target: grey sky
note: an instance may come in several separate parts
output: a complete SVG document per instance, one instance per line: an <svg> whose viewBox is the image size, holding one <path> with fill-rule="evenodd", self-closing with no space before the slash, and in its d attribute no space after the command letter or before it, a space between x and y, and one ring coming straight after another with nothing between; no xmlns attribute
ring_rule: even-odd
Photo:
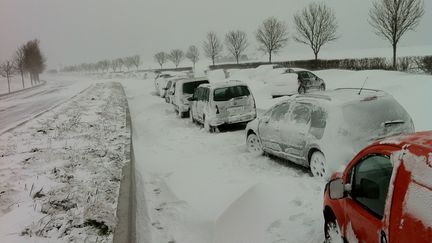
<svg viewBox="0 0 432 243"><path fill-rule="evenodd" d="M140 53L145 63L152 62L153 53L161 50L168 51L174 48L186 49L191 44L201 45L206 33L212 29L221 36L230 30L239 29L246 31L251 42L248 52L256 52L255 30L262 20L270 16L274 16L288 23L290 34L294 34L292 17L294 13L307 5L311 0L185 0L34 0L0 0L0 61L11 57L16 47L30 39L39 38L51 69L62 65L99 61L99 59L121 57ZM339 25L340 40L326 48L353 49L384 47L390 45L375 35L367 22L368 12L373 0L324 0L327 4L335 10ZM417 32L409 32L401 42L401 46L432 45L432 33L428 24L432 23L432 0L425 0L426 11ZM291 40L285 52L303 50L312 54L309 48L296 43Z"/></svg>

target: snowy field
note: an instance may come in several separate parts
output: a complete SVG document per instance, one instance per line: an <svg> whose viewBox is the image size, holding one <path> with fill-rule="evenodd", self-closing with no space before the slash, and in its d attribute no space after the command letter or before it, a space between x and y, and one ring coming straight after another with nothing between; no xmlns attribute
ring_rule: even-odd
<svg viewBox="0 0 432 243"><path fill-rule="evenodd" d="M101 75L90 77L54 76L47 79L67 82L71 82L75 79L81 82L101 82L118 81L122 83L125 89L131 112L135 158L137 208L136 217L138 242L229 243L246 242L250 243L285 242L324 242L322 205L324 182L317 178L313 178L306 169L281 160L262 156L255 157L247 152L243 127L233 127L216 134L209 134L200 127L191 123L188 119L179 119L170 105L154 94L153 75L149 73ZM365 88L381 89L393 95L411 115L417 131L432 130L432 115L428 108L431 103L432 76L388 71L364 71L325 70L313 72L325 80L328 89L343 87L361 87L367 77ZM284 79L280 69L273 69L268 66L262 66L256 69L238 70L229 70L232 79L239 79L248 83L255 97L259 113L284 98L272 99L270 93L272 83ZM224 76L223 71L211 71L209 77L211 82L221 81Z"/></svg>
<svg viewBox="0 0 432 243"><path fill-rule="evenodd" d="M78 96L13 130L0 136L0 238L2 242L112 242L114 228L116 224L116 212L122 171L129 148L130 134L126 124L126 100L120 83L93 84Z"/></svg>
<svg viewBox="0 0 432 243"><path fill-rule="evenodd" d="M286 162L266 157L253 157L246 151L244 130L234 129L216 134L209 134L186 119L177 118L171 106L153 94L153 80L137 80L127 79L122 81L127 94L131 110L136 161L138 209L137 224L138 230L150 225L152 242L213 242L217 243L244 242L323 242L322 198L324 182L312 176L304 169ZM368 76L365 87L385 90L391 94L405 107L412 117L417 130L432 130L432 115L427 107L431 104L432 76L426 75L384 71L363 71L326 70L314 72L325 80L329 89L341 87L360 87ZM268 67L260 67L252 70L230 70L231 78L243 80L250 85L257 102L257 107L262 111L281 99L270 99L270 84L274 81L283 78L279 71ZM209 74L212 83L225 77L222 71L214 71ZM139 242L146 242L149 236L147 232L137 230Z"/></svg>

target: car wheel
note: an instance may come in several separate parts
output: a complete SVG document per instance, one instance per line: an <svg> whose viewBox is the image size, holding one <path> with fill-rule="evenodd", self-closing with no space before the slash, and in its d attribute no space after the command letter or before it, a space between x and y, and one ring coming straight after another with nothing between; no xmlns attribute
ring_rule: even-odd
<svg viewBox="0 0 432 243"><path fill-rule="evenodd" d="M323 153L319 151L317 151L313 153L310 159L310 170L314 177L321 177L326 178L327 176L327 170L326 161Z"/></svg>
<svg viewBox="0 0 432 243"><path fill-rule="evenodd" d="M341 232L336 219L332 220L330 220L325 222L324 228L325 238L325 243L340 242L344 242Z"/></svg>
<svg viewBox="0 0 432 243"><path fill-rule="evenodd" d="M325 88L325 84L321 84L319 88L320 91L325 91L326 87Z"/></svg>
<svg viewBox="0 0 432 243"><path fill-rule="evenodd" d="M255 133L251 133L247 136L247 140L246 142L248 151L254 155L262 155L263 153L263 151L262 146L258 137Z"/></svg>
<svg viewBox="0 0 432 243"><path fill-rule="evenodd" d="M205 117L203 117L203 122L204 130L211 133L215 133L219 132L218 127L216 126L211 126L207 120L206 121Z"/></svg>
<svg viewBox="0 0 432 243"><path fill-rule="evenodd" d="M300 86L298 89L298 93L301 94L305 94L306 92L306 88L304 86Z"/></svg>

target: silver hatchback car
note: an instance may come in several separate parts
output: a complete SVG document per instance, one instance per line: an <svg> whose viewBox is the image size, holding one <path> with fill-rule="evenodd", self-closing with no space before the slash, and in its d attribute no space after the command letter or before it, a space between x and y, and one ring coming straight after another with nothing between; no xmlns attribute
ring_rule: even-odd
<svg viewBox="0 0 432 243"><path fill-rule="evenodd" d="M258 154L265 152L288 160L309 168L314 176L326 177L350 161L352 157L368 144L376 140L399 134L405 134L414 132L414 127L411 117L399 103L390 95L382 91L375 90L343 89L314 94L296 95L272 107L261 117L249 123L246 129L247 146L249 151Z"/></svg>
<svg viewBox="0 0 432 243"><path fill-rule="evenodd" d="M228 82L223 82L208 84L202 84L196 89L194 95L190 99L190 119L194 122L198 122L204 125L205 129L211 132L217 131L219 125L225 124L246 123L256 118L256 107L254 98L248 86L244 82L238 81L226 81Z"/></svg>

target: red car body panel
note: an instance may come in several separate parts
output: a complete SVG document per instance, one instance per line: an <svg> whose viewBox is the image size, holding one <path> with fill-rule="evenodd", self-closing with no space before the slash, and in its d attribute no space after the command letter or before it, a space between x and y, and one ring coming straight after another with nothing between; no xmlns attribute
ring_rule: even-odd
<svg viewBox="0 0 432 243"><path fill-rule="evenodd" d="M331 199L327 185L324 195L324 216L328 215L329 209L335 216L343 237L348 240L353 232L358 242L375 243L381 243L383 234L388 242L405 242L428 243L432 242L432 227L430 219L432 219L432 199L432 185L415 179L418 171L408 169L415 167L417 162L422 169L420 173L427 178L432 178L432 131L394 138L394 142L376 142L359 152L347 166L343 173L335 176L342 179L345 185L350 183L350 172L359 161L366 156L373 154L377 154L389 156L394 155L399 152L405 154L404 150L422 159L406 161L403 156L400 159L400 166L394 165L395 166L387 195L386 204L383 217L379 218L349 196L349 195L341 199ZM429 212L429 215L424 215L427 220L421 219L406 209L408 191L410 187L419 188L423 192L422 197L427 199L422 201L416 206L421 207L420 212Z"/></svg>

